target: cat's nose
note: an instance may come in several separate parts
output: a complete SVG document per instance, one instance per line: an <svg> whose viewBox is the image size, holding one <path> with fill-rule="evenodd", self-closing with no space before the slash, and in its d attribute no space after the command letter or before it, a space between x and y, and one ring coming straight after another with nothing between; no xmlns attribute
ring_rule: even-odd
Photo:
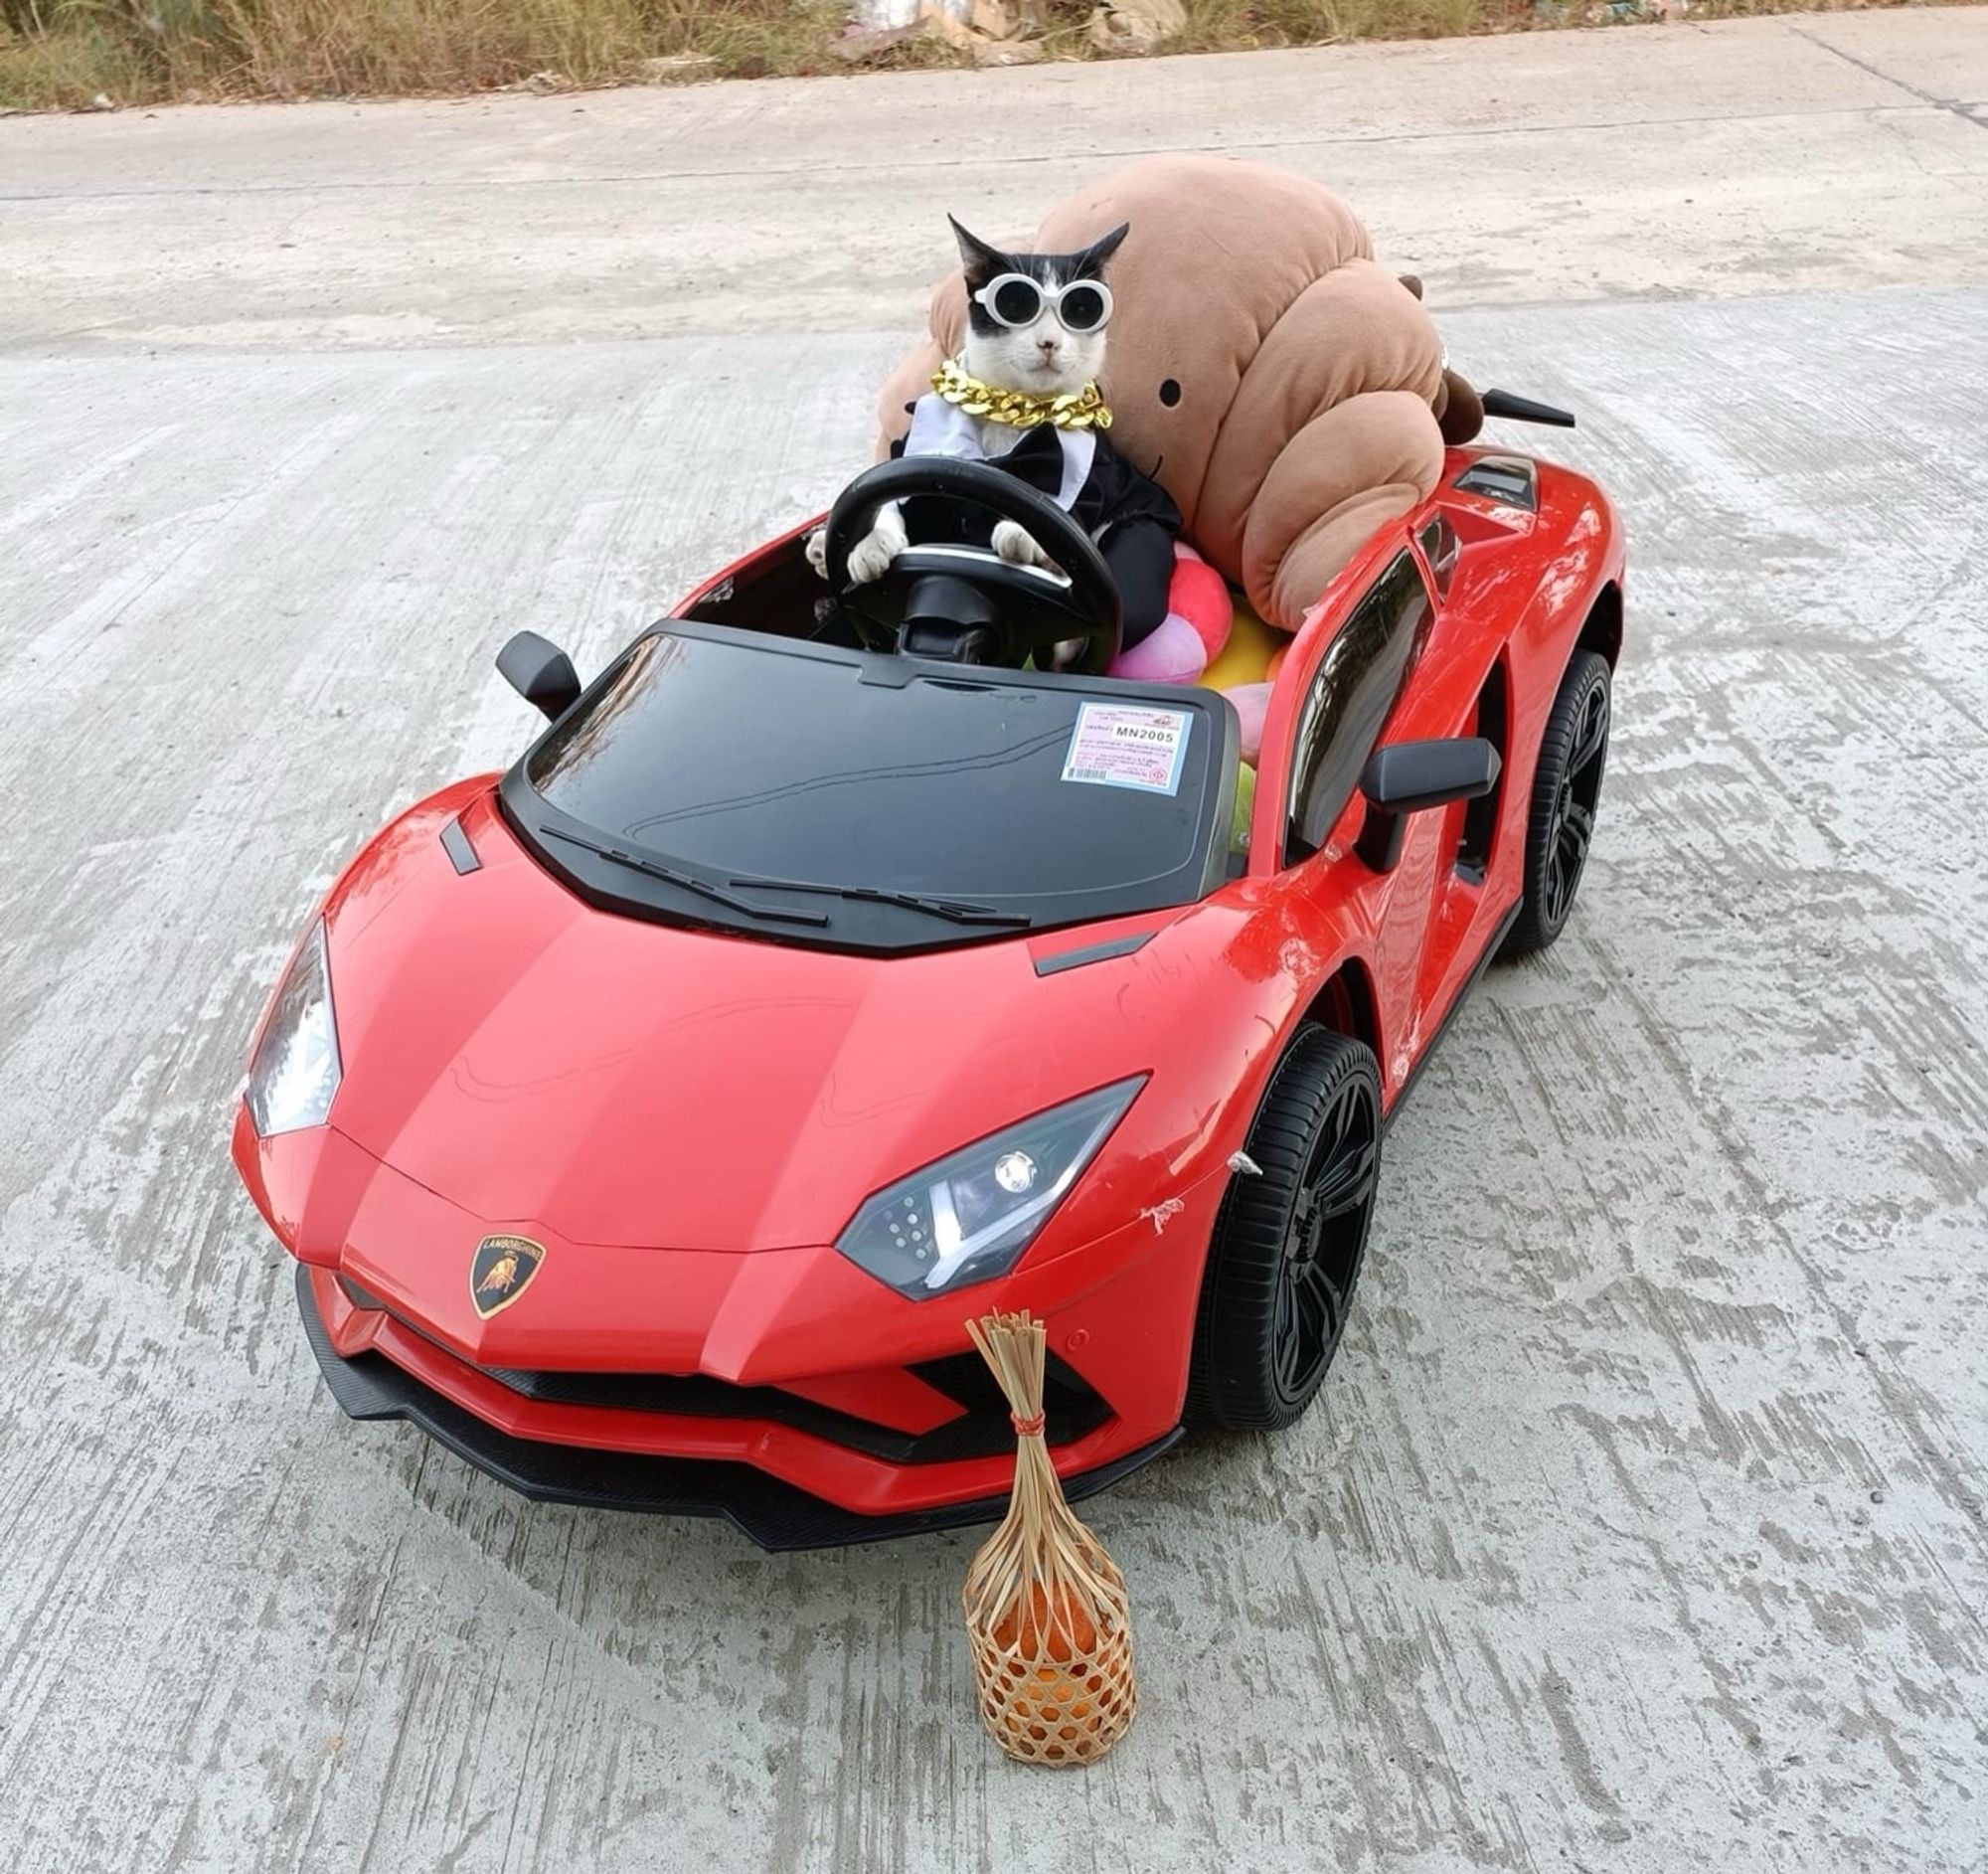
<svg viewBox="0 0 1988 1874"><path fill-rule="evenodd" d="M1038 337L1037 343L1038 349L1048 358L1054 358L1060 350L1060 340L1052 336Z"/></svg>

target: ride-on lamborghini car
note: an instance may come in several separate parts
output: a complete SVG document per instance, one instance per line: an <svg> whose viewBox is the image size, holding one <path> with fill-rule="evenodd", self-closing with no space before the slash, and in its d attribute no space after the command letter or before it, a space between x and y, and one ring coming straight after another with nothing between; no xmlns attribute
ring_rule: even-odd
<svg viewBox="0 0 1988 1874"><path fill-rule="evenodd" d="M859 477L829 517L827 599L796 532L707 584L582 688L567 658L528 632L505 645L499 667L551 724L509 772L460 781L405 813L360 852L304 931L257 1031L234 1135L234 1159L263 1218L294 1257L304 1325L336 1401L354 1418L405 1418L526 1495L593 1506L726 1515L766 1547L811 1547L984 1519L998 1512L1012 1472L1013 1428L963 1326L990 1309L1029 1309L1049 1324L1048 1443L1073 1496L1118 1480L1195 1426L1279 1428L1306 1409L1335 1354L1362 1266L1386 1122L1488 958L1551 943L1569 916L1596 810L1622 625L1618 524L1593 484L1544 461L1456 449L1432 498L1380 531L1334 583L1274 679L1247 815L1238 813L1239 716L1219 691L1112 681L1118 598L1097 551L1055 505L995 468L911 457ZM853 585L846 564L881 502L933 495L976 501L1028 528L1063 572L1017 567L966 547L911 549L876 584Z"/></svg>

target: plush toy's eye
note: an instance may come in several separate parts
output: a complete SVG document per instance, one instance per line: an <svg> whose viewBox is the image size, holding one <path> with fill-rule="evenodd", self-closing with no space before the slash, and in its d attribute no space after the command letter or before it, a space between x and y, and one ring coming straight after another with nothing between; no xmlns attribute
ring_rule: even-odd
<svg viewBox="0 0 1988 1874"><path fill-rule="evenodd" d="M1163 406L1170 408L1176 407L1180 403L1182 395L1181 385L1171 378L1164 381L1159 388L1158 396Z"/></svg>

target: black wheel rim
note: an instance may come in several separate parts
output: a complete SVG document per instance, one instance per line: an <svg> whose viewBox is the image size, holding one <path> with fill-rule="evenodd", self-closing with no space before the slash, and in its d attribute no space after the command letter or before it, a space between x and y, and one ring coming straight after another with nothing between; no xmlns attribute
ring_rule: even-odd
<svg viewBox="0 0 1988 1874"><path fill-rule="evenodd" d="M1597 680L1584 698L1573 746L1556 797L1547 848L1544 905L1548 926L1556 929L1568 915L1588 856L1605 760L1609 730L1610 704L1608 685Z"/></svg>
<svg viewBox="0 0 1988 1874"><path fill-rule="evenodd" d="M1288 1223L1282 1280L1277 1293L1272 1345L1276 1385L1287 1402L1302 1402L1316 1388L1343 1331L1368 1233L1378 1169L1378 1108L1371 1086L1357 1078L1341 1089L1315 1132Z"/></svg>

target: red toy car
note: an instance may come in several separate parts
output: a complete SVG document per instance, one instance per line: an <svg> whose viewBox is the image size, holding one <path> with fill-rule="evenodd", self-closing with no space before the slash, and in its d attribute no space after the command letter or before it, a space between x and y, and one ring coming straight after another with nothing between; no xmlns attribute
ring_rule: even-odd
<svg viewBox="0 0 1988 1874"><path fill-rule="evenodd" d="M524 633L499 664L552 724L510 772L461 781L405 813L361 851L306 929L258 1029L233 1141L241 1176L297 1268L304 1324L337 1402L354 1418L404 1418L530 1496L620 1508L725 1514L766 1547L804 1547L979 1520L998 1512L1011 1475L1013 1429L962 1323L993 1308L1030 1309L1049 1322L1048 1441L1073 1496L1121 1478L1195 1425L1277 1428L1304 1411L1335 1353L1362 1262L1386 1121L1486 960L1555 939L1579 880L1603 769L1621 618L1619 527L1591 482L1525 456L1458 449L1433 497L1374 536L1291 645L1271 694L1244 840L1237 812L1238 715L1215 690L1130 685L1097 675L1116 646L1116 596L1094 549L1058 509L998 469L912 458L870 470L838 502L827 537L832 602L790 534L706 585L582 691L566 657ZM1030 528L1068 578L961 548L911 549L876 586L849 587L845 560L880 501L928 495L980 500ZM1053 643L1074 669L1026 667Z"/></svg>

